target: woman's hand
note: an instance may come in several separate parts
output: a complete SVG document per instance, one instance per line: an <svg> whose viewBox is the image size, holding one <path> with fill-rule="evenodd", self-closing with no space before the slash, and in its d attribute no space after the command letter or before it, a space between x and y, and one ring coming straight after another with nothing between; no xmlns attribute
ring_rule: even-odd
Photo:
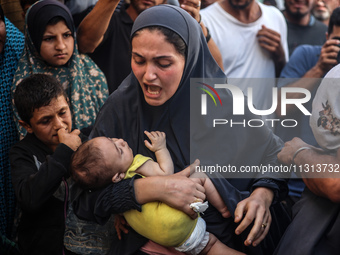
<svg viewBox="0 0 340 255"><path fill-rule="evenodd" d="M205 191L204 187L200 184L195 182L189 178L190 174L197 164L196 160L195 163L191 165L182 171L173 175L167 176L168 177L165 181L165 189L163 195L162 201L170 206L175 208L184 212L194 219L197 217L197 213L194 212L190 206L190 204L199 199L203 201L205 200Z"/></svg>
<svg viewBox="0 0 340 255"><path fill-rule="evenodd" d="M122 215L116 214L114 216L114 224L117 234L119 240L121 240L121 231L126 234L128 233L128 228L127 230L126 226L129 226L125 219Z"/></svg>
<svg viewBox="0 0 340 255"><path fill-rule="evenodd" d="M247 246L251 245L256 246L264 239L268 232L272 221L271 214L269 208L272 202L274 195L273 191L268 188L260 187L254 190L251 195L247 198L238 203L235 212L235 223L241 222L234 232L238 235L240 234L253 222L255 222L247 238L244 243Z"/></svg>
<svg viewBox="0 0 340 255"><path fill-rule="evenodd" d="M194 219L197 218L197 212L196 214L189 205L198 199L205 200L205 191L203 186L195 182L189 178L191 170L192 172L199 163L198 159L191 165L182 171L178 173L172 175L166 176L161 176L149 177L135 180L134 184L136 200L141 204L156 201L160 201L187 214L189 216Z"/></svg>

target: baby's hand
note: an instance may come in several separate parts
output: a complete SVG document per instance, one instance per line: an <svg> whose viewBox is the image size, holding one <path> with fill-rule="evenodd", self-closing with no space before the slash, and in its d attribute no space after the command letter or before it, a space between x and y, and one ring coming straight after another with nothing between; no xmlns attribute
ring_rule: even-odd
<svg viewBox="0 0 340 255"><path fill-rule="evenodd" d="M156 131L152 131L150 134L148 131L144 131L144 132L148 137L150 140L152 144L149 143L149 141L145 140L145 146L150 150L153 152L156 152L162 149L165 149L166 147L166 136L164 132Z"/></svg>

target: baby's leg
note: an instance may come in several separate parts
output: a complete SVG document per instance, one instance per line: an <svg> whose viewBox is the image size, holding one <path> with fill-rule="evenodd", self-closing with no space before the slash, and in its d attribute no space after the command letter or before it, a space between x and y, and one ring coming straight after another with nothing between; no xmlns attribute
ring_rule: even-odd
<svg viewBox="0 0 340 255"><path fill-rule="evenodd" d="M237 251L227 246L217 239L213 234L209 233L209 239L208 243L205 248L204 248L200 254L205 255L241 255L243 254L244 255L244 253Z"/></svg>
<svg viewBox="0 0 340 255"><path fill-rule="evenodd" d="M224 218L227 218L231 216L231 215L228 209L217 190L212 182L205 174L201 173L195 173L190 176L190 178L194 178L196 180L205 188L205 192L208 202L212 204L221 214Z"/></svg>

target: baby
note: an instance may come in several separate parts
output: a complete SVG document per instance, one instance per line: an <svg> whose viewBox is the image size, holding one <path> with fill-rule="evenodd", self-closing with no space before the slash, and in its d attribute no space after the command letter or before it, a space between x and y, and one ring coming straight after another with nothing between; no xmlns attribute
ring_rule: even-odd
<svg viewBox="0 0 340 255"><path fill-rule="evenodd" d="M88 141L79 147L73 156L71 166L72 176L76 182L84 188L89 189L94 189L103 187L107 185L111 182L118 182L123 179L130 178L136 174L140 174L144 177L159 175L168 175L173 174L174 168L170 154L166 147L165 133L157 131L151 132L144 131L151 142L145 140L145 146L149 149L154 152L158 163L154 162L151 158L140 155L133 156L132 150L124 140L114 138L98 137ZM223 244L213 234L206 232L206 225L204 220L199 217L193 221L188 215L165 204L160 202L152 202L143 205L141 212L134 210L127 211L123 214L127 222L136 232L149 239L164 246L176 247L178 251L185 252L189 254L217 254L217 251L222 254L241 254ZM220 211L223 217L229 217L230 215L223 201L209 178L198 178L197 180L204 186L208 201Z"/></svg>

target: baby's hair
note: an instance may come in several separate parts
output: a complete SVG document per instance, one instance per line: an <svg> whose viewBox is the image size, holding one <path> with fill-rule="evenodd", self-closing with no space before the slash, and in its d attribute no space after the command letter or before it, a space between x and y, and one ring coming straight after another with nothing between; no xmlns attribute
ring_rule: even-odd
<svg viewBox="0 0 340 255"><path fill-rule="evenodd" d="M104 157L99 147L94 145L93 141L89 140L82 144L72 156L71 163L71 175L74 180L81 188L86 189L98 189L106 186L111 183L112 176L108 176L110 172L105 163L103 159Z"/></svg>

